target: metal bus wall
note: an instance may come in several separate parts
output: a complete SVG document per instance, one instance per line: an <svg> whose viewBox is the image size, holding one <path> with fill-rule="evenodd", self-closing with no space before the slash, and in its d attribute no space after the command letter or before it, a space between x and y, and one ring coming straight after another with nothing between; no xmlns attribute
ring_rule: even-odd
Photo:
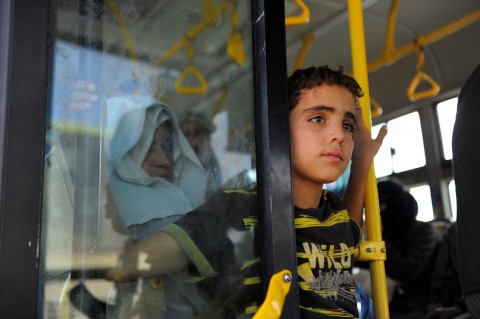
<svg viewBox="0 0 480 319"><path fill-rule="evenodd" d="M2 172L0 223L0 316L7 315L11 318L32 318L41 317L42 310L37 308L41 303L38 282L44 155L44 142L48 89L48 46L49 0L26 0L22 1L2 0L0 7L1 28L0 33L0 107L2 126L0 136ZM264 250L266 262L266 279L281 269L289 269L296 276L296 267L290 170L287 97L286 92L286 55L284 31L284 5L275 1L253 1L252 23L254 35L255 110L259 195L259 204L264 212ZM292 289L286 300L283 318L298 318L298 296L296 289ZM277 34L267 38L266 34Z"/></svg>

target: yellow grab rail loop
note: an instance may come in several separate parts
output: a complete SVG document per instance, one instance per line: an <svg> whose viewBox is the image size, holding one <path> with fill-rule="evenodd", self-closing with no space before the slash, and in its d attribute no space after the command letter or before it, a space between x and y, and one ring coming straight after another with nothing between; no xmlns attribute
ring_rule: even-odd
<svg viewBox="0 0 480 319"><path fill-rule="evenodd" d="M300 15L294 16L290 16L285 18L285 22L286 26L290 26L301 25L307 24L310 20L310 11L309 9L302 0L294 0L295 3L301 8L302 12Z"/></svg>
<svg viewBox="0 0 480 319"><path fill-rule="evenodd" d="M436 96L439 92L440 88L437 82L427 74L423 71L424 57L424 52L422 46L418 46L417 49L418 60L417 65L417 72L410 84L407 91L408 98L412 101L415 101ZM419 84L423 79L430 84L431 88L423 91L415 92L417 89Z"/></svg>
<svg viewBox="0 0 480 319"><path fill-rule="evenodd" d="M377 118L381 116L383 112L383 110L378 101L371 96L370 95L370 100L372 108L371 113L371 117L373 118Z"/></svg>
<svg viewBox="0 0 480 319"><path fill-rule="evenodd" d="M193 64L193 48L189 45L187 54L190 64L181 74L176 83L175 87L177 92L183 94L201 94L205 93L208 89L208 84L205 78L200 72ZM193 75L198 81L200 85L194 86L188 86L184 85L184 81L188 75Z"/></svg>

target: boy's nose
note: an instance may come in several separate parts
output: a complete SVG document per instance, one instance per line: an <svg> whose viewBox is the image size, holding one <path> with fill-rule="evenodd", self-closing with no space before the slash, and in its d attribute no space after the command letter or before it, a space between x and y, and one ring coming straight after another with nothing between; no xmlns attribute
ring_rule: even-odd
<svg viewBox="0 0 480 319"><path fill-rule="evenodd" d="M331 144L332 143L336 142L340 144L343 143L343 142L345 138L345 131L342 124L342 126L340 128L336 127L332 128L330 139Z"/></svg>

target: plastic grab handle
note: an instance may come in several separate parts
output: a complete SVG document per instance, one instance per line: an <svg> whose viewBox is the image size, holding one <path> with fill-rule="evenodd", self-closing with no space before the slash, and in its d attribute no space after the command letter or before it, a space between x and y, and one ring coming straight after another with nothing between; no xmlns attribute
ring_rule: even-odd
<svg viewBox="0 0 480 319"><path fill-rule="evenodd" d="M295 3L302 9L302 13L300 15L296 16L286 17L285 20L286 26L302 25L307 24L310 20L310 11L309 9L302 0L294 0Z"/></svg>

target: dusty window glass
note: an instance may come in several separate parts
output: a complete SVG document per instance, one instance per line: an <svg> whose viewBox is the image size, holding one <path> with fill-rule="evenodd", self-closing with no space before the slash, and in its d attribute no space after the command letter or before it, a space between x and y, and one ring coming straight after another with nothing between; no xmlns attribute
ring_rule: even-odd
<svg viewBox="0 0 480 319"><path fill-rule="evenodd" d="M251 10L249 1L128 1L124 0L86 1L59 0L51 3L49 82L49 115L47 124L45 160L39 294L39 317L99 318L106 317L190 318L254 312L257 306L255 298L245 303L244 277L253 278L253 286L260 287L259 268L255 245L258 222L256 211L256 177L254 136ZM175 239L188 256L186 266L165 273L125 279L122 283L113 282L106 271L118 268L126 245L136 245L146 238L158 234L160 230ZM135 259L140 270L155 268L151 255L141 252ZM248 290L247 295L256 296L257 290Z"/></svg>

